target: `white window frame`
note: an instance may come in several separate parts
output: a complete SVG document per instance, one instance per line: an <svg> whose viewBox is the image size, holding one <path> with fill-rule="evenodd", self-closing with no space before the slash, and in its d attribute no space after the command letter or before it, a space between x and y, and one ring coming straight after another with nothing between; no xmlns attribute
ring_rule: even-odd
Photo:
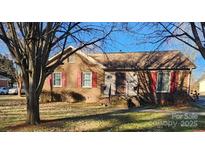
<svg viewBox="0 0 205 154"><path fill-rule="evenodd" d="M157 78L156 91L158 93L169 93L170 91L170 84L171 72L173 71L158 71L157 76ZM166 91L161 91L157 90L158 89L159 77L159 73L169 73L169 79L168 86L168 90Z"/></svg>
<svg viewBox="0 0 205 154"><path fill-rule="evenodd" d="M62 72L55 72L51 75L53 76L52 79L53 83L53 87L62 87ZM61 82L60 80L60 85L54 85L55 81L54 83L55 77L54 79L54 74L60 74Z"/></svg>
<svg viewBox="0 0 205 154"><path fill-rule="evenodd" d="M93 83L92 78L92 72L88 71L84 72L82 72L82 88L92 88L92 81ZM87 73L91 74L90 75L91 84L89 86L85 86L84 83L84 74L86 74Z"/></svg>

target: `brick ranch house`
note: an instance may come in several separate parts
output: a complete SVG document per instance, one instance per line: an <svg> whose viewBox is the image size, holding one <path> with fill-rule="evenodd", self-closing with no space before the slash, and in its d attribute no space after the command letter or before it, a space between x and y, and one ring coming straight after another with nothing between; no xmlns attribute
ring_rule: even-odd
<svg viewBox="0 0 205 154"><path fill-rule="evenodd" d="M11 79L9 79L9 78L2 75L0 75L0 87L8 87L9 85L10 80L11 81Z"/></svg>
<svg viewBox="0 0 205 154"><path fill-rule="evenodd" d="M196 67L185 55L178 51L148 52L121 52L102 54L104 53L86 54L81 51L79 51L72 55L60 66L46 80L43 89L48 91L51 90L57 92L68 90L81 94L85 98L86 102L98 102L101 98L110 96L123 96L128 97L135 96L139 96L145 100L150 96L150 101L160 102L177 96L177 92L182 91L187 94L189 94L192 69ZM51 64L56 61L60 55L58 53L48 61Z"/></svg>

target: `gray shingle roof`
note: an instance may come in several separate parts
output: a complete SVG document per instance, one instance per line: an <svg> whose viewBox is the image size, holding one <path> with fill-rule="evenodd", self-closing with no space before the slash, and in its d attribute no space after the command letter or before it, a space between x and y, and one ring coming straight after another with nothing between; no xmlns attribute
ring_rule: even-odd
<svg viewBox="0 0 205 154"><path fill-rule="evenodd" d="M89 55L97 61L105 66L109 69L185 69L196 68L196 67L185 55L178 51L165 51L161 52L125 52L124 53L120 52L116 53L99 54L91 54Z"/></svg>

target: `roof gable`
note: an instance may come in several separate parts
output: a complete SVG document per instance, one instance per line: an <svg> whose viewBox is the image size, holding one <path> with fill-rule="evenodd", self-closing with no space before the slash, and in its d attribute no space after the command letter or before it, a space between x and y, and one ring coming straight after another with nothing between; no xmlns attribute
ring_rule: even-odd
<svg viewBox="0 0 205 154"><path fill-rule="evenodd" d="M79 50L74 53L75 54L79 55L79 56L87 61L91 64L99 66L99 67L104 69L106 67L100 63L90 56L87 55L89 54L86 54L80 50ZM64 55L60 55L63 53L61 51L59 52L55 55L53 57L49 58L48 63L48 65L52 64L52 63L57 61L61 56L64 57ZM75 50L76 49L71 46L70 46L64 50L64 54L66 54Z"/></svg>

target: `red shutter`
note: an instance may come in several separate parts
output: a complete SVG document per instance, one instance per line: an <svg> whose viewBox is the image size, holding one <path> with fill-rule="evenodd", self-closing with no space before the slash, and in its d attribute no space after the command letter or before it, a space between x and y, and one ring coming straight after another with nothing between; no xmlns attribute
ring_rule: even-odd
<svg viewBox="0 0 205 154"><path fill-rule="evenodd" d="M62 86L65 87L66 87L67 83L67 79L66 72L62 72Z"/></svg>
<svg viewBox="0 0 205 154"><path fill-rule="evenodd" d="M77 74L77 86L78 88L81 87L81 82L82 74L83 73L79 72Z"/></svg>
<svg viewBox="0 0 205 154"><path fill-rule="evenodd" d="M92 72L92 87L95 88L97 87L97 73L96 72Z"/></svg>
<svg viewBox="0 0 205 154"><path fill-rule="evenodd" d="M50 74L47 79L48 81L48 85L51 86L52 84L52 74Z"/></svg>
<svg viewBox="0 0 205 154"><path fill-rule="evenodd" d="M152 73L151 71L151 90L154 94L156 92L157 78L157 71L153 71Z"/></svg>
<svg viewBox="0 0 205 154"><path fill-rule="evenodd" d="M174 71L172 72L171 73L171 77L170 81L171 79L170 88L170 93L174 93L177 89L178 81L178 73Z"/></svg>

